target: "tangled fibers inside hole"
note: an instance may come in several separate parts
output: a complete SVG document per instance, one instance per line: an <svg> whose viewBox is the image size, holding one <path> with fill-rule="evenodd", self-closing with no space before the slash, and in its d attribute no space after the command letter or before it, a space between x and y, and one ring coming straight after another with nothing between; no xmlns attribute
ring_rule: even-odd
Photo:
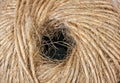
<svg viewBox="0 0 120 83"><path fill-rule="evenodd" d="M73 45L73 40L72 42L73 38L72 37L67 35L66 32L66 30L64 29L56 29L58 30L54 30L50 32L47 32L47 34L44 34L42 38L42 45L43 45L42 49L42 53L43 57L46 57L52 60L62 60L69 56L72 51Z"/></svg>

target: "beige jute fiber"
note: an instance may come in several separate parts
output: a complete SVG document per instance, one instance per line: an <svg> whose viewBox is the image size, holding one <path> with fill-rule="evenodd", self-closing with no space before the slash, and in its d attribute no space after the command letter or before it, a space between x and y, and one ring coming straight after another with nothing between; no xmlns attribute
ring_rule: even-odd
<svg viewBox="0 0 120 83"><path fill-rule="evenodd" d="M120 80L120 0L0 0L0 83L118 83ZM51 38L53 37L55 32L58 33L58 30L64 31L65 36L67 41L69 45L66 44L71 51L66 55L67 57L61 60L57 60L58 57L54 57L54 58L50 56L52 52L50 52L45 58L47 51L47 44L45 47L43 41L49 41L42 36L47 34ZM66 28L66 31L62 30Z"/></svg>

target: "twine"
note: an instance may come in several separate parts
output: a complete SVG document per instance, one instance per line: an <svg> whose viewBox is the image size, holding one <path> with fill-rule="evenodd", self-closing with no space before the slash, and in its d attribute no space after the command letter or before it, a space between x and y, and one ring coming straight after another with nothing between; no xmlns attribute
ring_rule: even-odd
<svg viewBox="0 0 120 83"><path fill-rule="evenodd" d="M119 0L61 0L7 0L3 0L0 3L0 72L0 79L1 83L117 83L120 79L120 12L118 4ZM67 31L66 33L73 38L71 41L75 41L75 45L73 48L69 57L59 63L55 62L51 62L53 61L48 59L43 59L42 55L40 52L40 48L42 40L43 33L48 30L52 30L59 29L61 24L63 24Z"/></svg>

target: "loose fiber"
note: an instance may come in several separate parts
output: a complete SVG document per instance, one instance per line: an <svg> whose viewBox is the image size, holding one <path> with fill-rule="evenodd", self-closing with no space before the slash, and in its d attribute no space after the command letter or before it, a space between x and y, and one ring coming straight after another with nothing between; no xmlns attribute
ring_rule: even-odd
<svg viewBox="0 0 120 83"><path fill-rule="evenodd" d="M119 4L120 6L119 0L0 0L0 72L0 83L118 83L120 80L120 13ZM59 59L57 53L63 53L64 49L66 52L66 57ZM53 55L53 51L50 51L52 45L57 47ZM62 43L58 43L61 45L55 45L53 41L57 43L62 41ZM56 35L61 31L61 35ZM62 51L58 51L60 46ZM43 37L47 37L49 39L44 39ZM68 48L70 50L65 50L67 46ZM53 57L57 55L56 59ZM63 47L64 44L66 47ZM62 30L65 29L65 31ZM41 47L44 46L44 48ZM52 57L51 56L52 53Z"/></svg>

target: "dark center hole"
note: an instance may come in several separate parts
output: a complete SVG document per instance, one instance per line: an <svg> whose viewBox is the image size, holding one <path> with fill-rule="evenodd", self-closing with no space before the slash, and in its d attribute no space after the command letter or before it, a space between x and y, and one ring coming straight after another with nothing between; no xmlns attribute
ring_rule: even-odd
<svg viewBox="0 0 120 83"><path fill-rule="evenodd" d="M61 30L59 30L55 32L50 36L45 35L42 37L42 41L44 41L43 44L44 44L42 54L43 52L44 57L47 57L53 60L62 60L66 58L69 54L68 55L68 51L70 47L70 43L67 39L70 37L67 38L67 35L65 35L65 31Z"/></svg>

